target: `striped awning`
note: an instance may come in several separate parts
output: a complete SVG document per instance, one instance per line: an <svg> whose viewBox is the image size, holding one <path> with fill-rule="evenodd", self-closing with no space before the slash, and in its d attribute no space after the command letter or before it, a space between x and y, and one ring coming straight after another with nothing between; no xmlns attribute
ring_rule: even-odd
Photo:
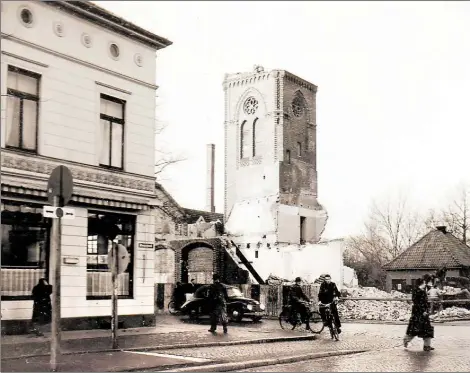
<svg viewBox="0 0 470 373"><path fill-rule="evenodd" d="M43 210L42 208L35 206L31 205L31 206L24 204L19 204L3 203L2 201L1 206L1 211L15 212L28 213L38 214L42 214Z"/></svg>
<svg viewBox="0 0 470 373"><path fill-rule="evenodd" d="M78 203L97 206L120 208L135 210L149 210L149 205L142 203L136 203L138 202L120 200L109 198L103 198L87 196L84 192L78 191L73 194L71 201ZM25 196L30 196L34 197L47 198L47 194L45 191L29 187L25 187L9 185L1 183L1 193L10 193ZM3 210L3 203L2 205L2 212Z"/></svg>

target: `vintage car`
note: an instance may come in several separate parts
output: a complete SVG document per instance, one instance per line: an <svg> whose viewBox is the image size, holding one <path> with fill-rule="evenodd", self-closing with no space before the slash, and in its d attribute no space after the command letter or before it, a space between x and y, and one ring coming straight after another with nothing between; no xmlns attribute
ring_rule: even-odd
<svg viewBox="0 0 470 373"><path fill-rule="evenodd" d="M234 286L224 285L226 287L228 296L227 309L227 314L232 321L240 322L243 318L249 318L256 322L260 320L265 314L265 306L254 299L244 297L239 288ZM196 319L201 316L207 316L210 312L208 301L208 295L209 285L203 285L196 290L192 297L191 297L180 307L180 314L187 315L192 319Z"/></svg>

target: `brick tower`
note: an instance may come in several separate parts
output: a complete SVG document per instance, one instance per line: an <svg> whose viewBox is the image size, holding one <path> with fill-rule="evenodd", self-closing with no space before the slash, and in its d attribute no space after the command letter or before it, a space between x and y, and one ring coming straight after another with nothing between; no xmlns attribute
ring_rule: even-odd
<svg viewBox="0 0 470 373"><path fill-rule="evenodd" d="M265 71L261 66L255 66L253 72L226 74L223 85L225 93L225 193L224 210L227 232L236 243L246 248L254 245L267 247L318 242L326 224L327 214L317 199L316 132L316 86L284 70Z"/></svg>

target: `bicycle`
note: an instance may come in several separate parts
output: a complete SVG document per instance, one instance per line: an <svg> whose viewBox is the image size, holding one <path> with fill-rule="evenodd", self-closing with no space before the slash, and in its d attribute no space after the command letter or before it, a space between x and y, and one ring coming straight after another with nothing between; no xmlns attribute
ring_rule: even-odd
<svg viewBox="0 0 470 373"><path fill-rule="evenodd" d="M293 330L297 328L306 323L301 320L300 312L293 312L293 305L285 305L282 310L279 316L279 322L282 329L287 330ZM315 334L318 334L322 332L324 328L320 313L316 311L312 311L311 308L312 302L308 303L309 315L309 321L310 327L309 331Z"/></svg>
<svg viewBox="0 0 470 373"><path fill-rule="evenodd" d="M333 303L323 304L320 301L319 306L321 308L325 308L325 322L326 326L328 326L330 332L331 338L335 340L335 341L339 341L339 336L338 329L335 322L334 323L334 318L332 313L331 310L331 304Z"/></svg>

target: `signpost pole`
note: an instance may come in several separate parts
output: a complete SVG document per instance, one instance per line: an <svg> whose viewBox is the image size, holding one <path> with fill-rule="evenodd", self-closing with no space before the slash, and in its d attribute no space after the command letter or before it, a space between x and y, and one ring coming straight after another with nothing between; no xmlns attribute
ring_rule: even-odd
<svg viewBox="0 0 470 373"><path fill-rule="evenodd" d="M53 286L52 299L52 312L51 335L51 346L50 363L52 371L57 371L57 365L60 352L61 329L60 324L61 315L60 292L61 288L60 284L61 274L61 217L52 220L51 247L50 245L51 261L50 281ZM60 203L60 196L54 196L53 201L53 207L59 207Z"/></svg>
<svg viewBox="0 0 470 373"><path fill-rule="evenodd" d="M112 254L112 318L111 322L112 340L112 348L117 350L118 346L118 283L117 279L118 275L118 246L113 241L111 246Z"/></svg>
<svg viewBox="0 0 470 373"><path fill-rule="evenodd" d="M52 371L57 371L58 360L60 356L61 328L60 326L61 318L61 227L61 222L64 212L61 208L67 204L72 197L73 189L73 177L71 172L67 167L60 165L53 170L49 178L47 186L48 201L53 207L52 211L47 212L44 208L44 214L52 212L56 216L48 216L53 218L50 247L50 254L51 258L50 263L49 281L53 287L51 303L52 303L51 338L50 365ZM72 214L69 210L68 214Z"/></svg>

